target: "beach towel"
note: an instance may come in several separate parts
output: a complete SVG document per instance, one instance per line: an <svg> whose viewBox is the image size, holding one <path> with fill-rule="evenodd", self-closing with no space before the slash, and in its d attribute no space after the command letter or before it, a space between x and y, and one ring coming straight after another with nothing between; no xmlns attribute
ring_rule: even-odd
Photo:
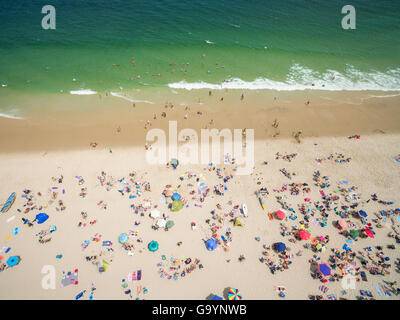
<svg viewBox="0 0 400 320"><path fill-rule="evenodd" d="M66 272L68 273L63 272L63 274L61 282L61 287L64 287L72 284L77 285L78 283L78 269L75 269L74 272Z"/></svg>

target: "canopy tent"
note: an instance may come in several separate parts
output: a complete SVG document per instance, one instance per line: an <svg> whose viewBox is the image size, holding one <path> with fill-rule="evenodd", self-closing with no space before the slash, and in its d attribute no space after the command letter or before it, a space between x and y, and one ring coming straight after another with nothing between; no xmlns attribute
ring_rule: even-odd
<svg viewBox="0 0 400 320"><path fill-rule="evenodd" d="M166 226L166 220L162 219L159 219L156 224L158 227L163 228Z"/></svg>
<svg viewBox="0 0 400 320"><path fill-rule="evenodd" d="M342 219L338 221L338 226L342 229L346 228L347 224L347 222L343 219Z"/></svg>
<svg viewBox="0 0 400 320"><path fill-rule="evenodd" d="M354 230L350 230L350 235L353 237L358 237L359 236L359 232L358 231L353 229Z"/></svg>
<svg viewBox="0 0 400 320"><path fill-rule="evenodd" d="M150 214L150 217L155 219L159 217L160 217L161 214L159 210L152 210Z"/></svg>

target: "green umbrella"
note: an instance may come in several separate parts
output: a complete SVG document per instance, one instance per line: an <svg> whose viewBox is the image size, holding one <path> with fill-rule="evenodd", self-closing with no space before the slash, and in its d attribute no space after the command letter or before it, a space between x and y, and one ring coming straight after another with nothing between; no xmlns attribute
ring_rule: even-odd
<svg viewBox="0 0 400 320"><path fill-rule="evenodd" d="M158 250L159 246L158 242L156 241L151 241L148 245L148 249L152 252L154 252Z"/></svg>
<svg viewBox="0 0 400 320"><path fill-rule="evenodd" d="M166 223L166 228L168 228L168 229L173 227L174 225L174 221L170 220Z"/></svg>
<svg viewBox="0 0 400 320"><path fill-rule="evenodd" d="M356 230L351 230L350 233L351 236L354 237L358 237L359 236L359 232Z"/></svg>
<svg viewBox="0 0 400 320"><path fill-rule="evenodd" d="M171 207L171 211L176 212L182 209L184 205L183 201L179 200L175 200L174 202L173 200Z"/></svg>

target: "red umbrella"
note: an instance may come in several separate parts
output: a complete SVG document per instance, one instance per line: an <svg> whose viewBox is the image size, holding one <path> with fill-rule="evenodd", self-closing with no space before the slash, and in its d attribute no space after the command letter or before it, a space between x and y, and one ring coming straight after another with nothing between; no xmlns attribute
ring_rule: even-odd
<svg viewBox="0 0 400 320"><path fill-rule="evenodd" d="M277 218L281 220L283 220L286 216L284 211L280 210L279 209L276 213Z"/></svg>
<svg viewBox="0 0 400 320"><path fill-rule="evenodd" d="M364 231L369 237L374 238L374 236L373 232L369 229L365 229Z"/></svg>
<svg viewBox="0 0 400 320"><path fill-rule="evenodd" d="M299 233L299 235L300 239L304 240L308 240L310 237L310 233L306 232L308 231L302 230Z"/></svg>

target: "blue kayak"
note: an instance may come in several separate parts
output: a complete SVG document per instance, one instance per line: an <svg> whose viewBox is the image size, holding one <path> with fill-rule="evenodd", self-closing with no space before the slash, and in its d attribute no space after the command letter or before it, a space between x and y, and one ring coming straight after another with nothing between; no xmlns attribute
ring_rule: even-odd
<svg viewBox="0 0 400 320"><path fill-rule="evenodd" d="M1 213L5 213L6 212L10 209L13 204L15 200L16 196L15 192L13 192L9 197L5 204L3 206L1 210Z"/></svg>

